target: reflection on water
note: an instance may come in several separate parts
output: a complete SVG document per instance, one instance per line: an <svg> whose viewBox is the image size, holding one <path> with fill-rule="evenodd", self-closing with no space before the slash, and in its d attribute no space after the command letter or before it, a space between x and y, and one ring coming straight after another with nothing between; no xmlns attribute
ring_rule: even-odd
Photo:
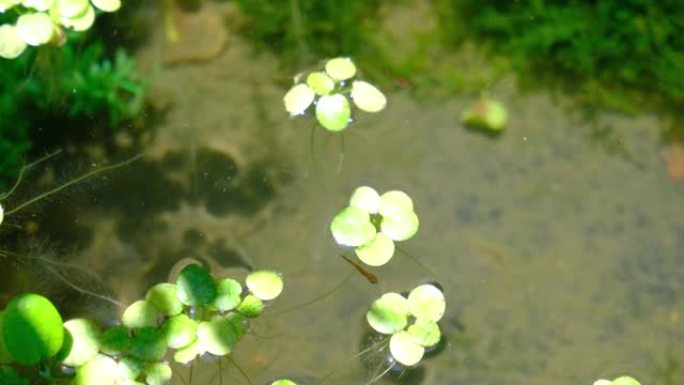
<svg viewBox="0 0 684 385"><path fill-rule="evenodd" d="M362 359L344 363L368 345L363 317L370 302L384 291L402 292L430 280L442 284L447 300L447 313L442 323L446 344L416 370L388 375L378 383L421 384L583 384L626 372L651 384L680 384L684 375L676 366L684 356L682 323L684 267L679 258L684 247L684 185L669 181L663 169L655 120L650 118L598 117L619 141L618 154L587 139L598 139L592 125L579 122L545 94L520 95L511 80L503 80L488 91L509 106L510 124L502 135L492 139L464 129L458 122L459 114L474 98L456 96L427 104L415 101L403 91L388 92L388 110L373 116L361 116L344 134L344 162L339 170L339 137L318 133L313 155L310 151L308 122L288 120L281 102L284 89L274 82L275 59L252 51L238 39L215 61L180 65L159 71L156 87L164 91L172 106L146 156L128 167L97 177L44 203L29 220L37 222L34 241L11 245L20 251L78 265L98 274L92 282L69 273L71 279L129 304L154 283L166 279L176 262L186 257L208 261L216 275L243 274L248 268L267 267L284 272L285 292L235 351L234 359L256 385L282 375L317 379L333 371L328 384L364 384L388 366L385 355L361 355ZM422 222L418 235L403 246L419 263L399 254L386 266L370 270L380 281L374 286L357 274L330 295L293 312L284 310L315 299L344 281L353 267L341 259L327 227L332 216L344 206L353 188L369 183L381 190L400 189L412 195ZM3 289L32 287L28 282L55 280L25 259ZM195 369L197 384L216 378L215 366L209 363ZM41 288L68 304L71 290L59 283ZM69 312L102 306L97 300L80 294ZM248 383L233 366L225 364L224 381Z"/></svg>

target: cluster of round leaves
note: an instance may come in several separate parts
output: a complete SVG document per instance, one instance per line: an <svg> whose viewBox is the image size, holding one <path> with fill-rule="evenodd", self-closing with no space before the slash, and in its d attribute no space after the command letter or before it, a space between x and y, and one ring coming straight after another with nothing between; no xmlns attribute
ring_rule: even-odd
<svg viewBox="0 0 684 385"><path fill-rule="evenodd" d="M0 58L13 59L21 55L28 46L38 46L50 43L60 45L66 41L64 29L79 31L86 31L93 25L96 11L111 12L117 11L121 5L121 0L0 0L0 13L12 11L19 15L14 24L9 23L0 25Z"/></svg>
<svg viewBox="0 0 684 385"><path fill-rule="evenodd" d="M356 107L367 112L378 112L385 108L387 101L383 93L373 85L365 81L355 79L357 72L356 66L350 58L340 57L326 61L324 68L296 76L294 80L295 85L285 94L284 101L286 110L292 116L303 115L315 105L315 115L319 124L329 131L341 131L348 127L352 119L351 100Z"/></svg>
<svg viewBox="0 0 684 385"><path fill-rule="evenodd" d="M442 317L445 311L445 299L442 291L432 284L424 284L413 289L407 297L393 292L386 293L373 302L365 317L372 329L382 334L391 335L389 345L391 354L394 360L405 366L413 366L419 363L423 356L426 348L431 348L438 344L441 339L441 332L437 323Z"/></svg>
<svg viewBox="0 0 684 385"><path fill-rule="evenodd" d="M349 206L340 211L333 219L330 226L333 237L339 245L353 247L360 260L370 266L380 266L386 264L394 254L395 247L394 242L407 240L415 235L419 226L419 221L414 209L412 199L402 191L395 190L379 195L377 191L367 186L363 186L356 189L350 198Z"/></svg>
<svg viewBox="0 0 684 385"><path fill-rule="evenodd" d="M35 294L24 294L12 299L0 318L0 363L15 362L26 365L34 365L48 358L77 369L72 384L79 385L91 384L112 385L120 383L158 385L170 383L172 372L168 363L164 362L170 348L174 350L173 358L176 362L187 363L204 354L221 356L229 354L246 332L249 319L260 316L265 302L276 298L283 289L283 281L279 274L268 270L255 271L246 276L246 291L238 281L228 278L217 281L201 266L192 263L183 269L175 283L161 283L154 286L147 292L145 299L134 302L124 312L121 325L111 327L103 332L95 322L84 318L73 319L63 323L59 313L48 299Z"/></svg>
<svg viewBox="0 0 684 385"><path fill-rule="evenodd" d="M632 377L628 376L621 376L611 381L611 380L602 379L595 381L593 385L640 385L640 384L637 380Z"/></svg>

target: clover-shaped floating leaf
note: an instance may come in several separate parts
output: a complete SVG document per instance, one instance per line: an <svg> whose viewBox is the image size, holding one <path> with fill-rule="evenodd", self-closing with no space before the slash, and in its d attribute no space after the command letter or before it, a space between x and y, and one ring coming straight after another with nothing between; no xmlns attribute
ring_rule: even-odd
<svg viewBox="0 0 684 385"><path fill-rule="evenodd" d="M269 385L297 385L295 382L288 379L280 379L278 380L274 381Z"/></svg>
<svg viewBox="0 0 684 385"><path fill-rule="evenodd" d="M406 366L414 366L422 359L425 349L422 345L418 344L412 336L407 331L399 331L390 337L390 352L396 361Z"/></svg>
<svg viewBox="0 0 684 385"><path fill-rule="evenodd" d="M413 203L410 197L402 191L395 190L384 193L380 198L379 212L382 217L381 231L397 242L409 239L416 234L419 226L419 221L417 216L413 210Z"/></svg>
<svg viewBox="0 0 684 385"><path fill-rule="evenodd" d="M83 365L97 354L100 348L100 344L101 332L98 326L92 320L80 318L65 321L64 326L70 334L73 342L67 356L62 361L64 365L75 367Z"/></svg>
<svg viewBox="0 0 684 385"><path fill-rule="evenodd" d="M148 326L156 326L159 318L160 314L156 307L153 306L145 300L138 300L127 307L122 316L122 323L126 326L132 329L145 327Z"/></svg>
<svg viewBox="0 0 684 385"><path fill-rule="evenodd" d="M464 111L461 117L462 123L469 127L485 129L491 131L500 131L506 126L508 118L506 108L499 102L487 99L483 99L473 104L468 110Z"/></svg>
<svg viewBox="0 0 684 385"><path fill-rule="evenodd" d="M181 303L190 306L203 306L212 302L215 298L217 294L216 284L210 274L203 268L196 264L190 264L182 269L176 282L178 297Z"/></svg>
<svg viewBox="0 0 684 385"><path fill-rule="evenodd" d="M51 8L54 2L54 0L22 0L21 2L23 6L27 8L31 8L42 12L46 11Z"/></svg>
<svg viewBox="0 0 684 385"><path fill-rule="evenodd" d="M55 32L55 27L54 23L46 13L39 12L37 13L30 13L21 15L17 20L16 29L17 27L17 34L27 45L38 46L46 43L51 40Z"/></svg>
<svg viewBox="0 0 684 385"><path fill-rule="evenodd" d="M395 249L394 243L388 236L383 233L376 233L376 234L372 241L361 246L355 248L356 255L362 262L370 266L380 266L386 264L393 256Z"/></svg>
<svg viewBox="0 0 684 385"><path fill-rule="evenodd" d="M90 4L90 0L57 0L57 8L59 15L63 18L77 18L85 14Z"/></svg>
<svg viewBox="0 0 684 385"><path fill-rule="evenodd" d="M27 293L15 297L7 306L3 314L2 333L5 345L12 358L18 363L26 365L34 365L43 359L55 355L60 349L64 340L64 330L60 314L51 302L45 297L35 294Z"/></svg>
<svg viewBox="0 0 684 385"><path fill-rule="evenodd" d="M179 362L177 363L187 364L198 356L204 354L205 352L203 344L197 338L193 343L181 349L177 350L174 354L174 361Z"/></svg>
<svg viewBox="0 0 684 385"><path fill-rule="evenodd" d="M114 385L118 383L120 379L119 376L118 364L115 360L105 355L99 354L81 366L76 369L76 375L72 383L74 385L90 385L94 384L103 385Z"/></svg>
<svg viewBox="0 0 684 385"><path fill-rule="evenodd" d="M439 343L441 337L441 333L438 324L433 321L425 319L417 319L414 324L410 325L407 330L408 334L412 336L417 343L425 347L431 347Z"/></svg>
<svg viewBox="0 0 684 385"><path fill-rule="evenodd" d="M377 213L380 207L380 196L375 189L368 186L363 186L356 188L350 199L349 204L350 206L358 208L372 214Z"/></svg>
<svg viewBox="0 0 684 385"><path fill-rule="evenodd" d="M338 57L330 60L326 62L325 67L325 71L330 77L336 81L343 81L351 78L355 76L356 72L356 67L350 58L344 57Z"/></svg>
<svg viewBox="0 0 684 385"><path fill-rule="evenodd" d="M387 101L386 97L381 91L371 84L364 81L357 80L352 83L351 97L355 105L362 110L369 112L378 112L385 108Z"/></svg>
<svg viewBox="0 0 684 385"><path fill-rule="evenodd" d="M219 316L207 321L201 322L197 330L198 340L205 351L218 356L222 356L230 353L239 340L238 335L233 325L232 320L224 316Z"/></svg>
<svg viewBox="0 0 684 385"><path fill-rule="evenodd" d="M95 19L95 10L89 3L87 7L83 13L71 18L63 17L62 18L61 22L64 27L69 28L75 31L85 31L91 28L94 23Z"/></svg>
<svg viewBox="0 0 684 385"><path fill-rule="evenodd" d="M338 213L333 219L330 226L331 232L336 242L341 245L355 247L364 245L373 240L376 234L376 228L371 222L368 212L357 207L349 206Z"/></svg>
<svg viewBox="0 0 684 385"><path fill-rule="evenodd" d="M444 314L446 305L444 296L441 290L430 284L424 284L415 288L409 293L408 300L409 310L414 317L431 321L436 322L440 320Z"/></svg>
<svg viewBox="0 0 684 385"><path fill-rule="evenodd" d="M250 273L246 278L246 285L252 294L263 301L269 301L279 296L283 288L283 279L279 273L269 270L258 270Z"/></svg>
<svg viewBox="0 0 684 385"><path fill-rule="evenodd" d="M327 130L336 132L344 130L349 125L351 116L351 111L348 99L344 96L339 94L321 96L316 103L316 117L319 123Z"/></svg>
<svg viewBox="0 0 684 385"><path fill-rule="evenodd" d="M326 73L322 72L312 72L307 76L306 83L316 94L321 95L327 95L335 88L335 84L334 80L329 77Z"/></svg>
<svg viewBox="0 0 684 385"><path fill-rule="evenodd" d="M174 349L181 349L191 344L197 337L197 333L198 323L194 320L190 319L186 314L179 314L166 320L162 326L162 332L166 339L168 347Z"/></svg>
<svg viewBox="0 0 684 385"><path fill-rule="evenodd" d="M157 310L161 314L167 316L171 316L179 314L183 311L183 304L179 301L176 286L176 284L168 283L160 283L149 289L146 295L145 300Z"/></svg>
<svg viewBox="0 0 684 385"><path fill-rule="evenodd" d="M251 294L246 295L236 310L239 313L245 316L245 317L254 318L258 317L263 311L263 302L257 297L253 294L249 293Z"/></svg>
<svg viewBox="0 0 684 385"><path fill-rule="evenodd" d="M107 12L114 12L118 10L121 6L121 0L91 0L93 5L102 11Z"/></svg>
<svg viewBox="0 0 684 385"><path fill-rule="evenodd" d="M27 45L19 36L15 26L7 24L0 25L0 57L7 59L14 59L21 55L26 49ZM0 222L1 224L4 216L4 209L0 205Z"/></svg>
<svg viewBox="0 0 684 385"><path fill-rule="evenodd" d="M146 381L147 385L166 385L171 383L172 373L172 369L168 364L159 362L155 362L148 365L145 371L146 375Z"/></svg>
<svg viewBox="0 0 684 385"><path fill-rule="evenodd" d="M217 295L212 304L220 311L225 312L235 309L240 304L241 300L242 287L240 283L233 279L227 278L217 282Z"/></svg>
<svg viewBox="0 0 684 385"><path fill-rule="evenodd" d="M132 341L132 346L130 352L132 356L149 361L157 361L163 359L167 350L167 343L165 335L162 331L152 327L143 327L137 331Z"/></svg>
<svg viewBox="0 0 684 385"><path fill-rule="evenodd" d="M305 84L297 84L290 89L286 94L284 98L284 102L286 110L291 116L302 115L313 102L315 97L315 92L310 87Z"/></svg>
<svg viewBox="0 0 684 385"><path fill-rule="evenodd" d="M392 334L404 329L408 321L408 302L406 298L396 293L390 292L383 295L378 299L373 302L366 314L366 318L370 326L379 333L386 334Z"/></svg>
<svg viewBox="0 0 684 385"><path fill-rule="evenodd" d="M118 325L110 328L104 332L101 338L101 344L100 351L108 355L119 355L127 351L131 347L132 341L130 337L128 328L122 325Z"/></svg>
<svg viewBox="0 0 684 385"><path fill-rule="evenodd" d="M139 377L145 372L146 366L145 361L131 356L127 356L120 359L118 363L118 368L119 372L124 379L134 380ZM129 382L125 382L126 385L129 385Z"/></svg>

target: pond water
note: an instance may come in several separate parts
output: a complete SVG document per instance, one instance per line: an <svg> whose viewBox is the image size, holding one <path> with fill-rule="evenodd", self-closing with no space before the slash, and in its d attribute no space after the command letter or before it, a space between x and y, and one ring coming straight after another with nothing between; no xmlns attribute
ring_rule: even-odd
<svg viewBox="0 0 684 385"><path fill-rule="evenodd" d="M154 283L166 280L175 263L186 257L206 261L215 275L244 278L247 267L270 268L283 272L286 289L237 348L233 358L254 384L263 384L281 375L311 382L331 373L323 384L366 384L387 365L367 355L352 359L365 345L365 313L370 303L385 291L405 292L423 282L437 281L444 289L448 309L441 323L446 344L416 370L379 379L378 384L589 384L599 378L630 374L647 384L674 384L684 381L679 358L683 356L684 263L684 184L671 181L664 168L658 120L652 116L630 117L606 113L586 120L563 99L543 90L522 94L512 76L495 83L487 91L507 106L511 121L501 136L488 136L463 128L458 116L475 98L464 94L423 102L401 87L386 91L389 106L379 114L360 114L344 134L330 134L317 127L311 144L312 117L288 118L281 101L286 90L276 58L257 51L244 39L231 35L228 46L213 59L163 66L163 49L153 45L140 52L141 64L156 68L151 96L167 109L140 161L97 177L50 199L32 214L55 219L20 218L22 222L40 221L35 250L57 248L64 260L95 272L97 279L85 273L68 273L83 287L110 295L123 304L136 300ZM386 266L371 269L380 282L373 286L342 259L329 231L329 222L359 185L371 185L379 191L400 189L412 196L420 222L419 234L400 245L411 257L398 253ZM52 291L69 313L94 312L106 320L120 310L91 296L78 294L39 266L34 271L14 275L12 293L26 288L25 280L40 278L39 290ZM195 383L218 383L215 366L209 363L196 367ZM249 383L233 365L223 363L224 382Z"/></svg>

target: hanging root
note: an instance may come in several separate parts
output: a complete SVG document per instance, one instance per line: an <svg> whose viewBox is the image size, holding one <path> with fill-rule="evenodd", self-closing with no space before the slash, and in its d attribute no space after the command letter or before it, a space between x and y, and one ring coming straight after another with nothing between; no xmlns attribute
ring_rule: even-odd
<svg viewBox="0 0 684 385"><path fill-rule="evenodd" d="M10 190L3 194L0 194L0 201L4 200L8 197L11 196L16 189L20 184L23 179L25 173L33 167L39 164L60 153L63 150L57 150L44 156L35 161L24 166L20 169L18 177L14 184L10 189Z"/></svg>

